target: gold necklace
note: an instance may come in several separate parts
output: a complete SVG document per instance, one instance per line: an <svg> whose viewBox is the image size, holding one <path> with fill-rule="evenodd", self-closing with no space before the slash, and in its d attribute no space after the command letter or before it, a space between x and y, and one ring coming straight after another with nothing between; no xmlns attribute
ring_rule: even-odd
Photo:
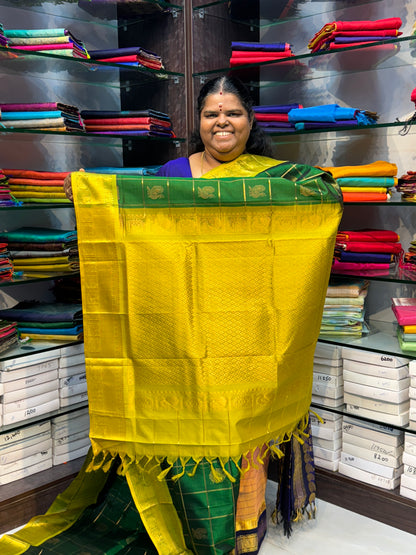
<svg viewBox="0 0 416 555"><path fill-rule="evenodd" d="M201 156L201 167L200 171L201 173L201 177L203 174L203 169L205 158L205 151L206 150L202 151Z"/></svg>

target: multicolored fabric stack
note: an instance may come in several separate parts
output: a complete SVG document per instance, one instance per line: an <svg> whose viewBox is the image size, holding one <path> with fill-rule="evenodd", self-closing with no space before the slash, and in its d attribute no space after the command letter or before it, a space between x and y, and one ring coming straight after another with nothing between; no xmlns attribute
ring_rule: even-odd
<svg viewBox="0 0 416 555"><path fill-rule="evenodd" d="M8 40L4 32L4 27L2 23L0 23L0 46L2 47L6 47L8 44Z"/></svg>
<svg viewBox="0 0 416 555"><path fill-rule="evenodd" d="M231 46L232 53L230 60L230 67L234 67L249 64L255 64L263 62L280 61L294 56L289 43L282 42L274 43L244 42L236 41L232 41Z"/></svg>
<svg viewBox="0 0 416 555"><path fill-rule="evenodd" d="M365 301L368 290L369 282L365 280L355 279L331 279L327 289L322 320L321 324L320 335L361 335L369 331L368 327L364 320L365 310Z"/></svg>
<svg viewBox="0 0 416 555"><path fill-rule="evenodd" d="M37 227L23 227L12 231L0 233L0 240L8 243L15 271L23 272L24 277L52 277L66 273L79 271L79 262L77 242L77 232L72 230L61 230Z"/></svg>
<svg viewBox="0 0 416 555"><path fill-rule="evenodd" d="M4 174L3 170L0 170L0 206L13 206L21 204L11 195L9 183L7 176Z"/></svg>
<svg viewBox="0 0 416 555"><path fill-rule="evenodd" d="M17 343L18 339L17 326L16 322L11 322L0 319L0 352L3 352L10 348Z"/></svg>
<svg viewBox="0 0 416 555"><path fill-rule="evenodd" d="M12 169L3 169L4 174L7 176L10 189L14 197L25 203L70 203L65 194L63 188L63 183L65 178L70 172L54 172L30 170Z"/></svg>
<svg viewBox="0 0 416 555"><path fill-rule="evenodd" d="M401 193L401 200L409 202L416 202L416 171L408 170L406 174L404 174L398 179L398 183L396 187L396 190Z"/></svg>
<svg viewBox="0 0 416 555"><path fill-rule="evenodd" d="M358 202L387 201L390 197L391 188L398 184L397 176L397 168L396 164L385 161L377 161L366 165L349 166L327 167L320 168L331 173L336 180L342 191L344 202Z"/></svg>
<svg viewBox="0 0 416 555"><path fill-rule="evenodd" d="M303 108L302 104L294 103L296 104L282 105L270 105L254 106L253 109L257 123L266 133L285 132L295 131L295 125L289 121L288 115L290 110Z"/></svg>
<svg viewBox="0 0 416 555"><path fill-rule="evenodd" d="M84 131L82 121L80 118L79 109L75 106L64 104L60 102L43 102L41 103L6 103L0 104L1 115L0 118L0 125L2 128L15 129L27 129L47 131Z"/></svg>
<svg viewBox="0 0 416 555"><path fill-rule="evenodd" d="M137 67L144 67L150 69L159 70L164 68L161 56L142 47L139 46L135 47L128 47L111 49L97 50L91 50L89 53L90 59L102 62L114 63Z"/></svg>
<svg viewBox="0 0 416 555"><path fill-rule="evenodd" d="M18 331L20 338L28 338L34 340L65 340L74 341L82 339L83 335L82 312L82 306L79 304L65 303L44 303L29 301L22 301L12 308L0 310L0 318L8 322L16 322Z"/></svg>
<svg viewBox="0 0 416 555"><path fill-rule="evenodd" d="M393 269L403 251L399 236L396 232L388 230L372 229L367 230L353 231L338 231L336 238L334 257L332 272L334 274L377 275L388 275L390 270Z"/></svg>
<svg viewBox="0 0 416 555"><path fill-rule="evenodd" d="M343 107L336 104L327 104L304 108L303 107L293 109L288 112L288 118L290 123L294 124L296 130L336 128L355 126L365 126L377 123L378 117L377 113L355 108Z"/></svg>
<svg viewBox="0 0 416 555"><path fill-rule="evenodd" d="M81 116L87 133L102 134L108 134L163 137L174 137L171 121L167 114L151 109L145 109L143 110L103 111L95 110L81 110Z"/></svg>
<svg viewBox="0 0 416 555"><path fill-rule="evenodd" d="M402 20L398 17L372 21L338 21L326 24L320 29L308 43L308 47L313 53L323 51L340 49L353 46L364 46L376 42L388 41L403 34L398 29L402 26ZM389 47L395 45L385 45Z"/></svg>
<svg viewBox="0 0 416 555"><path fill-rule="evenodd" d="M41 51L49 54L63 56L68 56L87 59L89 56L87 51L83 42L75 37L68 29L62 28L53 28L49 29L5 29L4 33L9 47L15 49L23 50L28 52Z"/></svg>
<svg viewBox="0 0 416 555"><path fill-rule="evenodd" d="M403 351L416 351L416 298L394 297L392 300L392 309L397 321L398 325L397 333L400 346Z"/></svg>
<svg viewBox="0 0 416 555"><path fill-rule="evenodd" d="M9 281L13 278L13 264L11 259L11 255L8 246L7 242L0 242L0 282Z"/></svg>

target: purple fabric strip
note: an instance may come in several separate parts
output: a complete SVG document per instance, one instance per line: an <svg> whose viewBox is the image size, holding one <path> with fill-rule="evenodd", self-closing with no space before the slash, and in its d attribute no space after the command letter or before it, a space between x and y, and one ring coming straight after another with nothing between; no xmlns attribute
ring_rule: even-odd
<svg viewBox="0 0 416 555"><path fill-rule="evenodd" d="M38 110L53 110L57 108L57 103L53 102L47 103L10 103L0 104L0 109L5 112L17 111Z"/></svg>
<svg viewBox="0 0 416 555"><path fill-rule="evenodd" d="M295 104L281 105L269 105L257 106L253 106L253 111L256 113L287 113L292 109L297 109L301 108L301 104L297 103L293 103Z"/></svg>

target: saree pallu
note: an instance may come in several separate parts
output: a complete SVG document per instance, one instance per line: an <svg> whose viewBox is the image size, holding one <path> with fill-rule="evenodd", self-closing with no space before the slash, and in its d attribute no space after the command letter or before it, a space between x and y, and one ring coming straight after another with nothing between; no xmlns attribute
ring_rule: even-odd
<svg viewBox="0 0 416 555"><path fill-rule="evenodd" d="M266 167L258 178L218 178L217 173L236 175L236 162L196 179L104 175L79 172L72 174L81 265L86 364L93 453L78 480L88 483L117 465L125 476L140 517L155 547L160 554L187 553L228 553L234 548L235 504L239 476L265 464L270 453L282 454L280 445L307 432L312 383L313 356L318 335L337 229L342 212L340 192L329 175L313 168L291 164ZM222 547L203 540L218 530L214 521L198 518L198 527L183 521L175 490L189 488L193 495L199 486L228 493L219 514L228 520ZM76 513L52 530L52 521L42 530L30 525L15 535L19 541L38 545L78 519ZM249 173L251 158L242 157L237 170ZM255 519L263 513L261 504L253 503ZM217 501L218 491L203 495Z"/></svg>

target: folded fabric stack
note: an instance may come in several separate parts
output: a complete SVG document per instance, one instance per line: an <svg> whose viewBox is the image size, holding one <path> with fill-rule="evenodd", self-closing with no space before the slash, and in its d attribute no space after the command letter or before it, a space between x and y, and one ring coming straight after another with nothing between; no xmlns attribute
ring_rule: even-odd
<svg viewBox="0 0 416 555"><path fill-rule="evenodd" d="M400 483L400 478L403 472L403 432L383 425L369 422L344 415L342 439L342 446L341 459L339 465L339 473L374 486L389 490L395 489Z"/></svg>
<svg viewBox="0 0 416 555"><path fill-rule="evenodd" d="M398 325L397 333L400 346L403 351L416 351L416 298L398 297L394 297L392 300L392 309L397 321Z"/></svg>
<svg viewBox="0 0 416 555"><path fill-rule="evenodd" d="M288 115L290 110L303 108L302 104L294 103L296 104L282 105L270 105L254 106L253 109L257 123L266 133L283 132L295 131L295 125L289 121Z"/></svg>
<svg viewBox="0 0 416 555"><path fill-rule="evenodd" d="M71 56L85 59L89 57L87 51L83 42L76 38L68 29L62 28L52 28L48 29L6 29L4 33L10 48L22 50L29 52L39 51L60 56Z"/></svg>
<svg viewBox="0 0 416 555"><path fill-rule="evenodd" d="M372 21L338 21L326 24L320 29L308 43L308 47L313 53L322 51L335 50L353 46L364 46L372 43L391 40L403 34L398 30L402 24L402 20L398 17Z"/></svg>
<svg viewBox="0 0 416 555"><path fill-rule="evenodd" d="M304 108L294 108L288 112L288 121L294 125L296 130L315 129L325 129L327 128L336 129L344 127L374 125L377 121L378 117L377 113L355 108L343 107L336 104L327 104Z"/></svg>
<svg viewBox="0 0 416 555"><path fill-rule="evenodd" d="M137 136L174 137L171 121L167 114L151 109L146 109L142 110L104 111L88 110L81 111L81 116L87 133L102 134L132 135Z"/></svg>
<svg viewBox="0 0 416 555"><path fill-rule="evenodd" d="M401 269L408 270L412 272L416 271L416 240L412 240L409 245L408 250L404 252L403 256L403 260L400 264Z"/></svg>
<svg viewBox="0 0 416 555"><path fill-rule="evenodd" d="M60 404L61 408L84 402L88 400L84 348L84 344L78 344L61 348L61 356L59 360L59 376L60 380L59 387Z"/></svg>
<svg viewBox="0 0 416 555"><path fill-rule="evenodd" d="M353 416L379 421L392 426L407 426L409 421L409 359L402 357L393 356L389 353L366 351L349 347L342 347L344 382L344 398L347 412Z"/></svg>
<svg viewBox="0 0 416 555"><path fill-rule="evenodd" d="M79 260L77 242L77 232L72 230L60 230L47 228L23 227L12 231L0 233L0 240L7 240L15 270L22 272L25 277L52 277L66 273L79 271Z"/></svg>
<svg viewBox="0 0 416 555"><path fill-rule="evenodd" d="M130 167L112 167L108 166L96 167L85 168L85 171L93 173L110 174L117 174L138 175L143 176L156 175L161 166L162 165L154 165L152 166Z"/></svg>
<svg viewBox="0 0 416 555"><path fill-rule="evenodd" d="M365 301L367 294L369 283L364 280L342 279L335 280L331 280L328 286L325 300L320 332L321 336L335 335L360 336L364 333L368 333L368 328L364 320L365 310Z"/></svg>
<svg viewBox="0 0 416 555"><path fill-rule="evenodd" d="M13 278L13 264L11 258L11 254L8 247L8 244L4 242L0 242L0 282L9 281Z"/></svg>
<svg viewBox="0 0 416 555"><path fill-rule="evenodd" d="M411 499L416 500L416 434L409 432L404 432L404 449L403 456L404 470L401 477L400 488L400 495ZM411 429L416 430L416 417L409 427ZM416 399L411 398L410 402L416 401Z"/></svg>
<svg viewBox="0 0 416 555"><path fill-rule="evenodd" d="M236 41L232 41L231 46L232 53L230 60L230 67L234 67L242 65L284 60L294 56L290 44L282 42L274 43L244 42Z"/></svg>
<svg viewBox="0 0 416 555"><path fill-rule="evenodd" d="M2 128L19 129L42 129L42 131L83 131L82 121L77 107L57 102L46 102L42 103L8 103L0 104L1 115L0 116L0 124Z"/></svg>
<svg viewBox="0 0 416 555"><path fill-rule="evenodd" d="M10 322L16 322L19 335L21 339L28 338L34 340L42 340L44 341L51 340L74 341L83 339L82 308L82 304L64 303L45 303L30 301L22 301L12 308L0 310L0 318Z"/></svg>
<svg viewBox="0 0 416 555"><path fill-rule="evenodd" d="M387 275L399 258L402 252L402 247L399 236L396 232L389 230L368 229L355 231L341 230L337 232L332 273L340 274L371 275Z"/></svg>
<svg viewBox="0 0 416 555"><path fill-rule="evenodd" d="M397 185L397 165L384 161L377 161L369 164L353 166L325 167L320 168L331 173L336 180L342 191L344 202L363 202L386 201L390 198L390 192L392 188Z"/></svg>
<svg viewBox="0 0 416 555"><path fill-rule="evenodd" d="M3 320L4 319L0 319L0 352L3 352L7 350L11 347L17 342L18 338L17 327L17 323Z"/></svg>
<svg viewBox="0 0 416 555"><path fill-rule="evenodd" d="M396 187L396 190L401 193L401 200L411 202L416 202L416 171L409 170L406 174L404 174L398 179L398 183Z"/></svg>
<svg viewBox="0 0 416 555"><path fill-rule="evenodd" d="M17 169L3 169L4 174L7 176L10 190L15 198L24 203L70 203L64 192L63 183L65 178L70 172L55 172Z"/></svg>
<svg viewBox="0 0 416 555"><path fill-rule="evenodd" d="M341 350L339 346L318 342L315 349L313 369L312 402L316 403L323 406L335 408L343 405L343 386L342 369Z"/></svg>
<svg viewBox="0 0 416 555"><path fill-rule="evenodd" d="M5 206L15 206L21 204L21 202L16 200L11 194L10 189L9 182L7 177L1 169L0 171L0 207Z"/></svg>
<svg viewBox="0 0 416 555"><path fill-rule="evenodd" d="M92 50L88 52L91 60L110 63L115 63L129 66L150 68L149 69L159 70L164 68L161 56L142 47L138 46L136 47L127 47L111 49Z"/></svg>
<svg viewBox="0 0 416 555"><path fill-rule="evenodd" d="M4 31L4 27L2 23L0 23L0 46L3 47L7 47L8 43L8 40L6 36Z"/></svg>

